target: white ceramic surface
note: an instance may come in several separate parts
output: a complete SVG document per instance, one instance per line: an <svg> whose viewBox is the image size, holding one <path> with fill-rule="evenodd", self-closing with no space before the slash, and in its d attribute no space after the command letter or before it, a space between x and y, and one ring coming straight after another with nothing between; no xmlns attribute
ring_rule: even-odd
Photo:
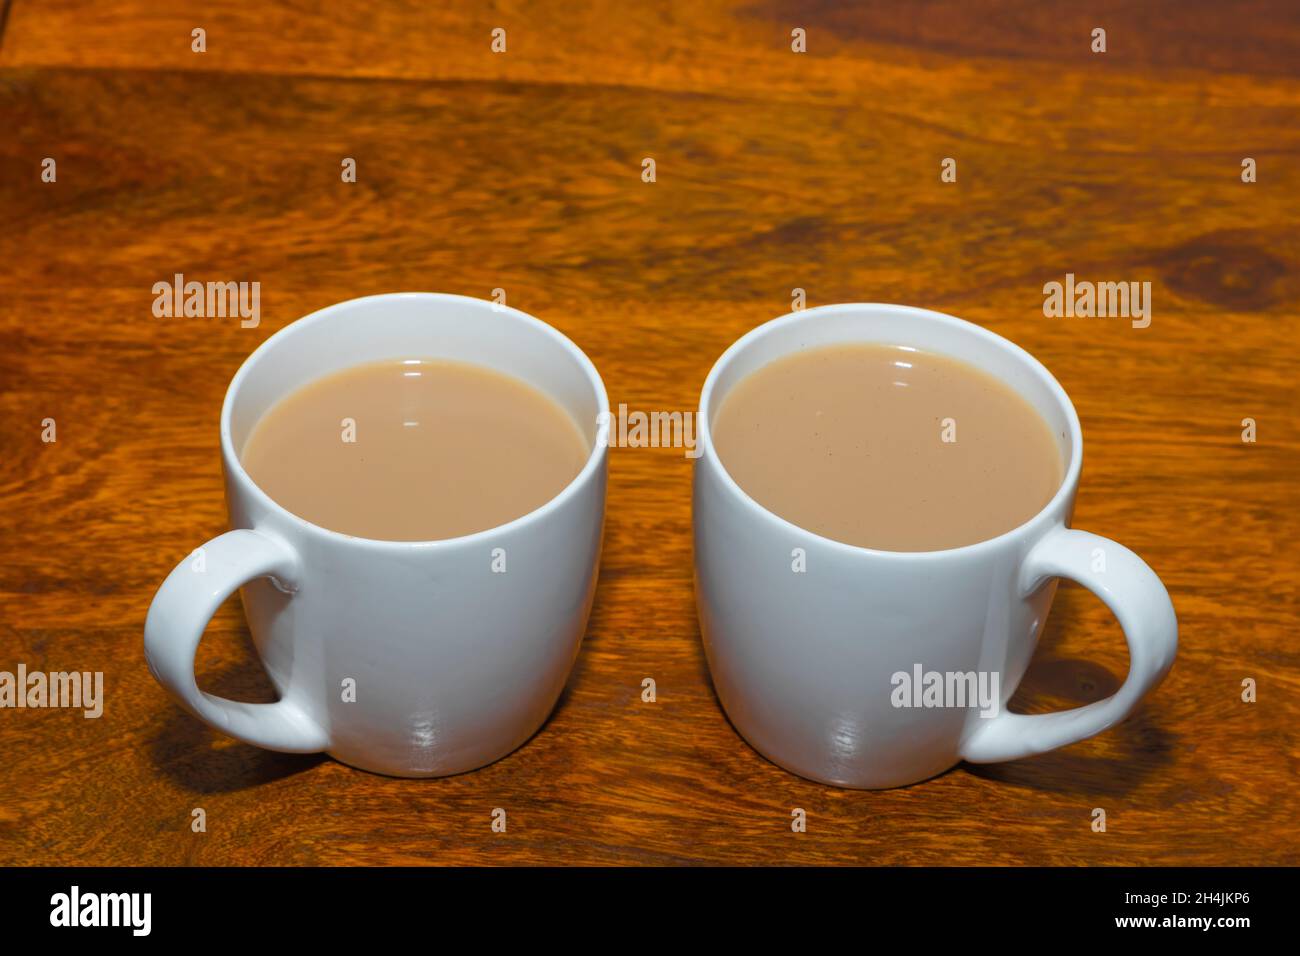
<svg viewBox="0 0 1300 956"><path fill-rule="evenodd" d="M476 299L422 292L364 297L329 307L291 324L264 342L239 369L228 390L221 414L221 449L232 530L203 545L202 559L184 558L161 586L146 617L145 650L152 673L187 709L219 730L247 743L284 752L327 752L347 764L395 776L440 776L474 769L510 753L540 728L562 691L586 629L601 551L608 445L596 424L608 420L608 401L602 381L589 359L561 333L522 312ZM286 393L327 373L370 360L441 357L482 364L519 377L555 398L587 432L592 450L583 470L560 494L536 511L502 526L467 536L431 542L391 542L352 537L315 526L280 507L252 482L236 456L260 415ZM221 602L240 587L251 634L281 700L268 705L234 702L203 692L195 684L193 660L205 625ZM506 573L493 573L493 552L505 550ZM355 702L345 701L344 681L355 680Z"/></svg>
<svg viewBox="0 0 1300 956"><path fill-rule="evenodd" d="M830 784L856 788L886 788L924 780L962 761L993 762L1041 753L1099 733L1123 719L1166 674L1175 656L1178 633L1174 611L1164 585L1140 558L1119 544L1069 527L1080 473L1083 441L1078 417L1067 395L1048 371L1022 348L976 325L926 310L883 304L846 304L809 309L763 324L734 343L713 366L701 393L693 497L696 596L705 648L716 691L733 725L760 753L797 774ZM981 543L943 551L908 553L876 551L840 543L803 530L759 506L725 473L713 446L710 427L720 402L738 380L778 357L804 349L846 341L900 344L953 356L990 372L1025 396L1055 431L1066 470L1062 486L1041 512L1019 527ZM1075 709L1030 717L1004 710L1030 662L1060 576L1075 580L1098 595L1119 618L1131 653L1129 677L1113 696ZM1001 704L995 716L982 717L977 709L894 707L892 674L913 672L918 663L927 671L998 674ZM806 571L794 572L796 547L806 552Z"/></svg>

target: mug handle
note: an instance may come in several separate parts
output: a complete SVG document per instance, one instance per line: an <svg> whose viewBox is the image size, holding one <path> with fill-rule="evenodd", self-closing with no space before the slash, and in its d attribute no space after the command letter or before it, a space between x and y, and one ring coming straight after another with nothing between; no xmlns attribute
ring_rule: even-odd
<svg viewBox="0 0 1300 956"><path fill-rule="evenodd" d="M161 585L149 609L144 630L145 654L151 673L187 710L217 729L241 741L267 749L298 754L324 751L329 744L324 730L289 695L274 703L252 703L232 701L199 690L194 673L195 655L206 626L217 609L238 588L259 577L269 576L277 587L289 593L296 591L299 575L299 558L289 546L254 530L241 529L228 532L209 541L202 549L203 569L195 569L192 555L179 563Z"/></svg>
<svg viewBox="0 0 1300 956"><path fill-rule="evenodd" d="M960 749L961 758L972 763L986 763L1015 759L1042 753L1091 737L1127 718L1139 701L1165 677L1173 662L1177 647L1177 620L1167 590L1149 566L1129 548L1094 534L1058 526L1031 549L1022 565L1019 581L1021 593L1027 597L1052 577L1068 578L1088 588L1112 610L1122 627L1129 648L1130 666L1126 680L1114 695L1084 706L1051 714L1023 715L1004 711L980 723ZM1098 549L1103 558L1104 571L1094 569Z"/></svg>

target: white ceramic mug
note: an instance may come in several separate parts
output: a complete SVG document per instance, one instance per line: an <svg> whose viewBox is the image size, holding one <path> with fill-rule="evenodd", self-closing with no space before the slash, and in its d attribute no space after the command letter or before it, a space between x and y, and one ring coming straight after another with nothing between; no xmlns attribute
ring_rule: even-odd
<svg viewBox="0 0 1300 956"><path fill-rule="evenodd" d="M527 740L551 713L576 658L592 602L601 548L608 445L596 424L608 420L607 393L593 364L571 341L542 321L510 308L462 296L410 293L366 297L334 305L294 322L265 341L243 364L229 386L221 413L220 438L231 530L179 564L162 584L148 613L144 648L152 673L188 710L226 734L256 746L287 752L325 752L355 767L397 776L439 776L471 770L504 756ZM313 379L363 362L406 357L440 357L487 366L526 381L555 399L586 432L592 450L580 474L554 498L531 513L496 528L452 539L422 542L370 540L330 531L291 514L255 485L240 463L239 452L257 419L277 400ZM251 634L281 700L267 704L235 703L197 688L192 666L202 633L215 609L240 587ZM493 572L496 549L504 549L507 573Z"/></svg>
<svg viewBox="0 0 1300 956"><path fill-rule="evenodd" d="M968 322L926 310L877 303L817 307L765 323L739 339L717 360L701 392L693 495L696 592L703 640L716 691L733 725L762 755L804 777L849 788L887 788L927 779L964 760L983 764L1038 754L1095 735L1125 718L1168 671L1176 654L1177 624L1168 593L1153 571L1128 548L1069 526L1083 459L1079 417L1061 386L1038 361L1010 341ZM725 471L713 445L710 428L722 400L736 383L770 361L805 349L845 342L901 344L962 359L1003 381L1031 403L1057 435L1066 477L1051 501L1029 521L996 537L950 550L910 553L877 551L833 541L789 523L756 503ZM1030 662L1060 577L1077 581L1098 595L1118 617L1131 652L1128 678L1113 696L1072 710L1028 717L1004 710ZM998 677L998 707L987 711L955 706L921 707L904 693L899 707L900 674L918 674L926 674ZM795 549L803 549L802 572L796 571Z"/></svg>

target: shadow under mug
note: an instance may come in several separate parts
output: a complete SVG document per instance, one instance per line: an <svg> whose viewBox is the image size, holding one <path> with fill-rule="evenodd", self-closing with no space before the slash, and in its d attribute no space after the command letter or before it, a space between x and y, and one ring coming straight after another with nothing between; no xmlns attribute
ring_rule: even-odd
<svg viewBox="0 0 1300 956"><path fill-rule="evenodd" d="M821 782L852 788L887 788L922 781L962 761L995 762L1042 753L1097 734L1123 719L1166 675L1176 655L1177 623L1169 596L1155 573L1132 551L1107 539L1069 528L1081 468L1082 434L1076 411L1059 383L1037 360L1008 340L963 320L927 310L884 304L848 304L813 308L765 323L739 339L718 359L702 389L697 427L700 452L693 476L695 583L702 637L716 692L733 725L759 752L790 771ZM711 427L721 402L738 381L777 358L811 348L851 342L902 344L962 360L1003 381L1032 405L1056 434L1066 476L1056 494L1038 514L1005 534L967 546L932 552L885 552L837 542L800 528L760 506L726 472L712 443ZM1130 649L1130 674L1114 696L1072 710L1033 716L1008 713L1005 707L1025 673L1049 611L1059 576L1076 581L1094 592L1117 615ZM938 706L897 690L933 673L959 691ZM999 677L997 707L983 710L955 704L984 674Z"/></svg>
<svg viewBox="0 0 1300 956"><path fill-rule="evenodd" d="M232 378L221 412L220 440L231 528L179 564L162 584L147 614L144 639L148 667L185 708L220 731L247 743L284 752L324 752L358 768L396 776L442 776L474 769L506 755L531 737L554 708L576 658L590 612L601 550L608 446L596 425L609 419L606 390L593 364L568 338L536 318L494 303L454 295L403 293L365 297L327 307L285 327L255 350ZM579 476L542 507L505 525L454 539L420 542L369 540L324 529L288 512L257 487L239 462L239 451L259 417L283 396L324 375L365 362L407 357L452 359L485 366L522 379L555 399L584 431L592 450ZM253 640L280 698L277 703L236 703L197 688L193 662L205 626L220 604L239 587ZM507 555L506 574L493 571L498 548Z"/></svg>

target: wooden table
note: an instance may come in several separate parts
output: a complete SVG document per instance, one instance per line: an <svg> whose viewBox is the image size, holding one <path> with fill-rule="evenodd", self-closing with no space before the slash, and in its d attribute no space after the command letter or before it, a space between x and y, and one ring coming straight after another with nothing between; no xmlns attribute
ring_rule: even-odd
<svg viewBox="0 0 1300 956"><path fill-rule="evenodd" d="M0 44L0 670L103 670L107 701L100 720L65 710L0 710L0 863L157 864L857 863L862 864L1297 863L1300 582L1296 305L1300 300L1300 14L1292 4L1100 4L879 3L858 11L782 2L560 3L451 10L420 2L339 5L328 14L289 0L101 4L12 0ZM572 336L600 368L615 406L692 411L708 367L740 333L789 310L796 287L809 302L896 301L957 313L1011 338L1041 358L1075 399L1088 444L1075 524L1127 543L1166 581L1180 617L1181 651L1171 675L1134 718L1098 738L1033 760L955 770L922 785L882 793L833 790L789 775L752 752L726 721L708 681L692 599L688 460L672 448L613 451L604 560L588 635L566 694L547 726L517 753L474 774L428 781L384 779L320 758L272 754L224 739L181 711L145 671L140 630L152 593L175 562L226 526L215 427L225 386L243 359L270 334L312 309L363 294L421 288L489 297L493 289ZM1092 595L1064 584L1015 707L1032 712L1082 704L1113 692L1128 666L1119 626ZM225 695L274 700L234 600L217 615L200 650L201 685ZM262 321L154 317L152 285L174 276L262 283ZM1092 281L1151 281L1154 321L1044 317L1042 285L1069 274ZM508 809L508 832L492 833L493 808ZM808 811L807 833L790 831L794 807ZM658 702L641 703L643 678L657 681ZM957 160L957 182L941 182L942 159ZM1096 26L1107 29L1107 52L1090 51ZM1257 161L1257 183L1242 182L1243 158ZM806 30L807 53L791 51L793 29ZM1242 702L1244 679L1257 681L1258 703ZM1243 418L1256 420L1257 442L1242 442ZM495 27L506 29L506 53L491 52ZM193 809L206 811L207 832L191 831ZM656 182L642 182L643 158L656 160ZM41 181L44 158L56 160L56 182Z"/></svg>

